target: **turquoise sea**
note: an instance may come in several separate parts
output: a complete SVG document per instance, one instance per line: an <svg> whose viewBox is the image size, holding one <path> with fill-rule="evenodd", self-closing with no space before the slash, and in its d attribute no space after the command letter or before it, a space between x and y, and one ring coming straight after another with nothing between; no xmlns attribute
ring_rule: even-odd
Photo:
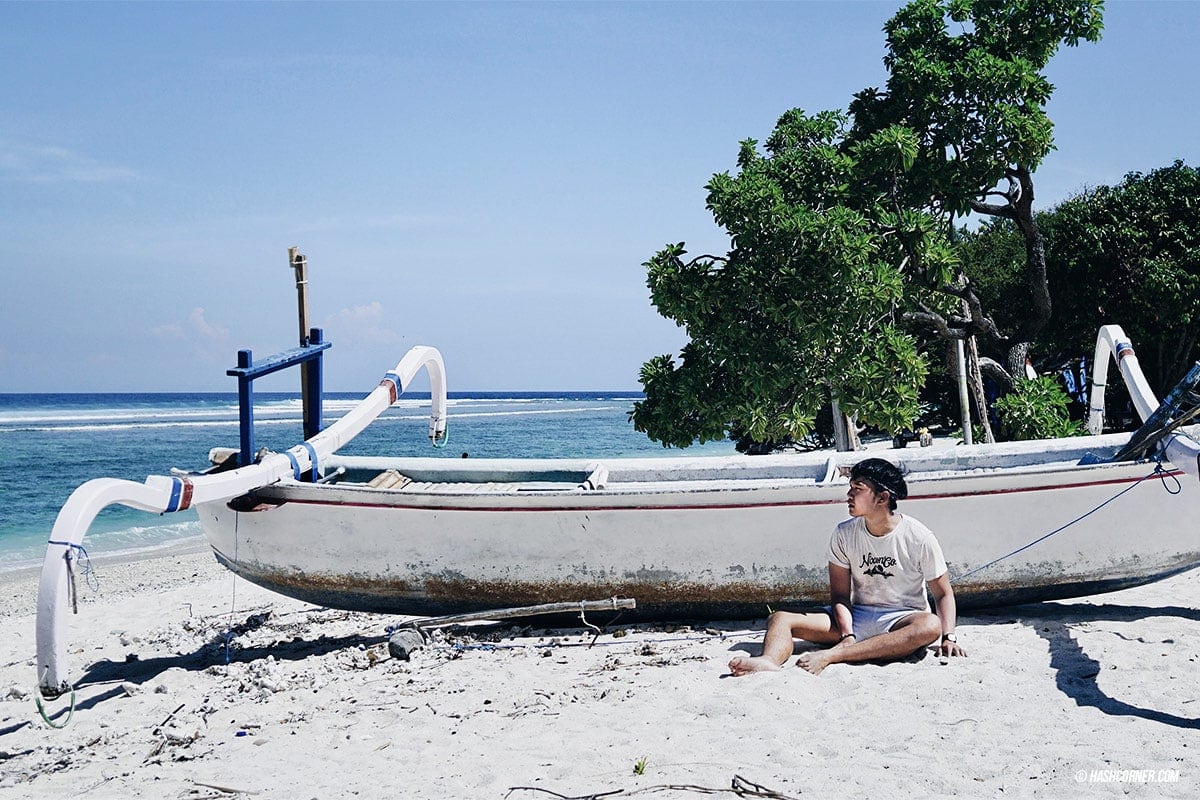
<svg viewBox="0 0 1200 800"><path fill-rule="evenodd" d="M211 447L238 447L237 396L233 393L205 394L0 394L0 571L40 563L57 512L75 487L94 477L117 477L141 482L151 474L168 474L172 467L193 470L206 468ZM427 395L404 396L341 452L460 458L464 451L473 457L614 457L734 453L733 443L718 443L681 450L665 449L633 430L627 416L639 394L626 392L450 393L448 446L434 450L427 437L430 403ZM194 511L160 515L111 506L96 519L83 543L92 555L156 548L202 535ZM256 445L284 451L302 439L300 399L294 394L256 393ZM323 410L327 425L363 398L361 394L326 393Z"/></svg>

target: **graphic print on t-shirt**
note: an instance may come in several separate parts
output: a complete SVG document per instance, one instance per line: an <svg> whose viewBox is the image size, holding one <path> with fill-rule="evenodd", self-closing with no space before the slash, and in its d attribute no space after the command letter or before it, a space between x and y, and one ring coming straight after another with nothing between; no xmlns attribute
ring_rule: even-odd
<svg viewBox="0 0 1200 800"><path fill-rule="evenodd" d="M891 556L876 556L872 553L868 553L863 555L860 567L864 570L863 575L877 576L885 578L893 577L894 573L887 571L887 568L895 566L896 562L895 558Z"/></svg>

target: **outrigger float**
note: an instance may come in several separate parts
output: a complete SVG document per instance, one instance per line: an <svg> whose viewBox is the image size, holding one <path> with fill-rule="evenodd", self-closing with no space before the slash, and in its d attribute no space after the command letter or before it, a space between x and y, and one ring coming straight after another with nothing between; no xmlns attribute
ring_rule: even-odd
<svg viewBox="0 0 1200 800"><path fill-rule="evenodd" d="M831 528L844 517L847 483L842 470L862 457L853 452L745 456L608 459L454 459L340 455L338 451L391 405L421 370L428 372L432 401L429 436L436 444L446 437L446 381L442 358L434 347L414 347L345 417L321 429L321 359L328 344L317 329L307 329L302 294L300 348L257 362L244 350L231 374L239 379L241 442L236 456L204 473L148 477L143 484L101 477L80 485L61 509L49 538L39 586L37 629L37 678L46 699L71 690L65 642L76 569L85 534L99 510L116 503L158 514L195 508L217 559L239 576L281 594L331 608L405 615L451 614L520 605L572 602L589 597L635 597L637 619L760 618L771 608L826 602L826 546ZM1097 337L1088 429L1091 435L1065 439L884 452L906 472L910 495L903 507L936 532L948 557L960 608L992 606L1096 594L1159 580L1200 564L1194 513L1200 491L1200 444L1189 422L1199 408L1200 364L1161 405L1143 377L1133 348L1119 326L1104 326ZM305 376L305 440L283 453L254 453L252 380L296 364ZM1137 433L1102 434L1105 383L1111 355L1145 424ZM300 286L304 256L290 253Z"/></svg>

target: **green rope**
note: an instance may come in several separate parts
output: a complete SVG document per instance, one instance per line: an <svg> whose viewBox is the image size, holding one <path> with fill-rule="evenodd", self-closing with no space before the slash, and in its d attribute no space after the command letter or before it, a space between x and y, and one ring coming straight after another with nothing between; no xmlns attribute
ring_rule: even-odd
<svg viewBox="0 0 1200 800"><path fill-rule="evenodd" d="M449 427L448 422L446 426L443 430L443 434L440 441L436 438L432 440L432 446L436 449L442 449L447 446L449 439Z"/></svg>
<svg viewBox="0 0 1200 800"><path fill-rule="evenodd" d="M35 703L40 716L46 724L55 729L63 729L71 722L76 705L76 692L72 688L70 696L70 704L66 718L60 725L51 720L45 710L42 700L40 696L35 696Z"/></svg>

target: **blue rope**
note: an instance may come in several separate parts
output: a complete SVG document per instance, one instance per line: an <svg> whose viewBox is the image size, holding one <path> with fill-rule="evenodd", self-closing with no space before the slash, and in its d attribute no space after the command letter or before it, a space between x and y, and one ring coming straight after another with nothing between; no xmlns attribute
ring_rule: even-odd
<svg viewBox="0 0 1200 800"><path fill-rule="evenodd" d="M299 445L306 449L309 455L310 460L311 478L311 482L316 482L319 477L318 457L314 446L306 440Z"/></svg>
<svg viewBox="0 0 1200 800"><path fill-rule="evenodd" d="M293 469L293 476L296 481L300 481L302 477L301 469L297 458L290 450L283 453L289 460Z"/></svg>
<svg viewBox="0 0 1200 800"><path fill-rule="evenodd" d="M385 382L391 382L394 387L394 393L397 398L399 397L403 390L403 384L400 376L393 371L388 371L382 380L380 386Z"/></svg>
<svg viewBox="0 0 1200 800"><path fill-rule="evenodd" d="M98 575L93 568L88 554L85 548L80 544L64 541L48 540L47 544L65 546L72 550L77 550L79 554L78 560L80 564L81 573L84 577L87 586L95 592L99 591L99 584Z"/></svg>
<svg viewBox="0 0 1200 800"><path fill-rule="evenodd" d="M1183 490L1176 476L1166 471L1158 461L1153 472L1139 479L1113 496L1092 509L1052 531L1024 545L1013 551L954 578L955 581L963 579L988 568L1025 550L1061 532L1103 508L1147 480L1156 476L1160 478L1164 489L1170 494L1177 495ZM1171 489L1166 483L1169 476L1175 483L1175 490Z"/></svg>

